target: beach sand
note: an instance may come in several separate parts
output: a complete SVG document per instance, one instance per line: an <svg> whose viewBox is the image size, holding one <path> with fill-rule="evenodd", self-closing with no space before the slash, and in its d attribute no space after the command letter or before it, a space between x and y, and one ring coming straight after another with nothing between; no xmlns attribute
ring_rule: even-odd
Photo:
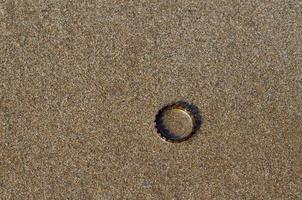
<svg viewBox="0 0 302 200"><path fill-rule="evenodd" d="M279 1L261 2L207 0L203 1L79 1L0 1L0 101L1 171L0 194L3 199L144 199L149 200L250 199L295 200L302 199L302 121L302 1ZM199 107L203 120L201 128L195 136L185 142L174 144L163 141L158 136L154 127L155 116L159 109L166 105L179 100L189 101Z"/></svg>

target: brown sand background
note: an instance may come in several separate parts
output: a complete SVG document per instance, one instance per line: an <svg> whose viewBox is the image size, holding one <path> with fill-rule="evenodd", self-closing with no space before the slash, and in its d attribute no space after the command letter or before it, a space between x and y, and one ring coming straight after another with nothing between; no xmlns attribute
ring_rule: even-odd
<svg viewBox="0 0 302 200"><path fill-rule="evenodd" d="M166 200L233 199L302 200L302 122L302 0L252 1L223 1L219 0L191 1L32 1L0 0L0 100L1 172L0 199L143 199ZM192 102L200 108L204 121L201 131L191 140L178 144L164 143L156 134L153 123L155 114L164 105L180 99Z"/></svg>

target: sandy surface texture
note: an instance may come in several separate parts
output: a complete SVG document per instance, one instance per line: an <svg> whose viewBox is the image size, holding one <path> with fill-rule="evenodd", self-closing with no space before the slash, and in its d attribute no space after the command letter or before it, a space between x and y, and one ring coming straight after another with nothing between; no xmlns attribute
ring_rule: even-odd
<svg viewBox="0 0 302 200"><path fill-rule="evenodd" d="M35 199L166 200L253 200L302 200L302 0L247 1L243 0L165 1L121 1L9 0L0 0L0 193L1 199ZM177 144L166 143L157 136L153 119L160 108L176 100L185 100L193 103L200 108L203 119L201 130L190 140Z"/></svg>

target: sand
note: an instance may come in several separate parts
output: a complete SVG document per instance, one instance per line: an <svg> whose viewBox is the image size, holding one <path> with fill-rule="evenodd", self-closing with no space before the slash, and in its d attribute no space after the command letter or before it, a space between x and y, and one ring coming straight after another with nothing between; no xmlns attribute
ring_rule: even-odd
<svg viewBox="0 0 302 200"><path fill-rule="evenodd" d="M234 199L297 200L302 199L302 47L302 5L300 0L278 1L224 1L218 0L190 1L19 1L0 1L0 119L1 155L0 195L2 199L120 199L189 200L210 199L225 200ZM178 100L185 100L199 107L204 121L199 132L190 140L177 144L166 143L157 136L154 126L154 118L159 108Z"/></svg>

